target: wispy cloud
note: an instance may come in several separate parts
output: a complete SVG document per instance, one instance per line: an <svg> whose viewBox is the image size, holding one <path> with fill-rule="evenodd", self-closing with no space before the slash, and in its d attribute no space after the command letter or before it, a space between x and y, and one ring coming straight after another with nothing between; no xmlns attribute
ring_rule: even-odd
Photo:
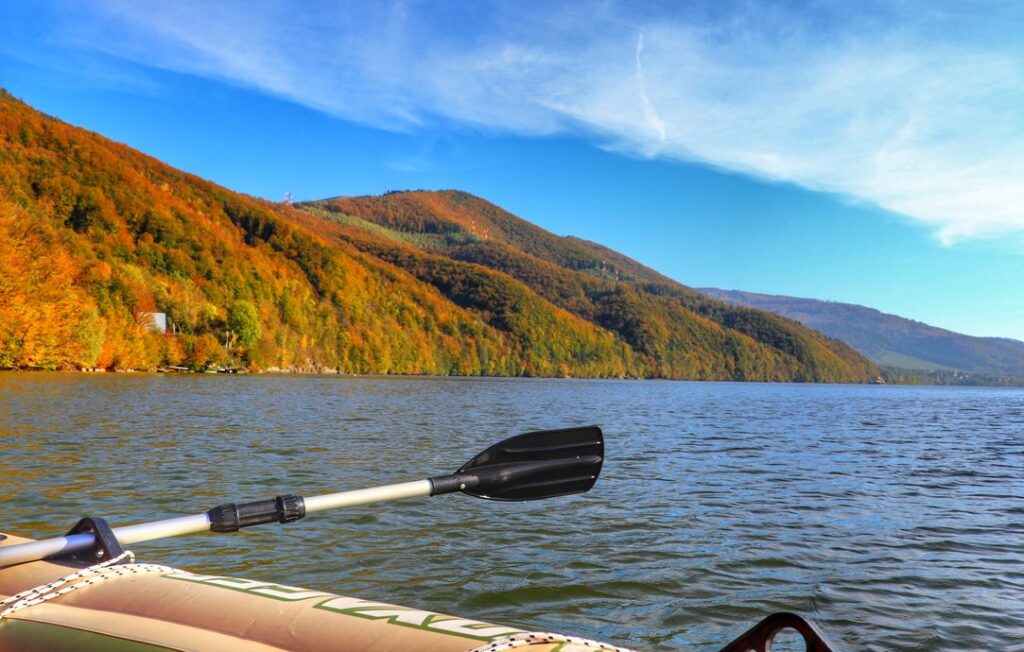
<svg viewBox="0 0 1024 652"><path fill-rule="evenodd" d="M657 134L660 141L664 142L666 139L666 126L663 120L659 117L652 104L648 95L644 78L642 63L641 59L643 51L643 33L641 32L637 40L636 51L636 79L640 98L643 108L644 118L647 123Z"/></svg>
<svg viewBox="0 0 1024 652"><path fill-rule="evenodd" d="M75 5L68 11L77 43L145 64L215 78L255 88L354 121L390 129L457 126L533 135L572 133L636 155L688 160L849 196L930 224L943 242L1024 231L1024 49L1017 33L1024 22L1024 7L1015 3L809 3L770 8L765 3L715 2L670 13L648 9L649 4L469 4L469 8L411 2L375 3L347 7L276 2L148 2L109 0L99 10Z"/></svg>

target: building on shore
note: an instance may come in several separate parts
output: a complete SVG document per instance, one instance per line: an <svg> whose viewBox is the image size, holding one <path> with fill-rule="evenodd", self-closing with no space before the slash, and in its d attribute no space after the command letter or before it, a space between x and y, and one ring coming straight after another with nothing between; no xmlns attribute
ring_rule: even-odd
<svg viewBox="0 0 1024 652"><path fill-rule="evenodd" d="M140 312L138 321L148 329L163 334L167 332L167 320L166 313L162 312Z"/></svg>

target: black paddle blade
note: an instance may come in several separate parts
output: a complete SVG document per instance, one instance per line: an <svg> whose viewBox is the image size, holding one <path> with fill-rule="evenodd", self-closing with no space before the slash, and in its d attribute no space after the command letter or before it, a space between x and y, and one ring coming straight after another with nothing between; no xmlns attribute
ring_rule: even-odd
<svg viewBox="0 0 1024 652"><path fill-rule="evenodd" d="M433 495L458 491L477 497L494 500L517 501L534 500L585 492L595 484L603 463L604 447L602 431L596 426L525 433L505 440L487 449L468 462L452 475L430 478Z"/></svg>

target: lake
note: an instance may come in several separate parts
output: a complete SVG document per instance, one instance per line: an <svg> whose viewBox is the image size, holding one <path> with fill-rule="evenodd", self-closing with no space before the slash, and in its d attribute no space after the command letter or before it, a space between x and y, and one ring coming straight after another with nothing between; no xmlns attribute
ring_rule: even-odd
<svg viewBox="0 0 1024 652"><path fill-rule="evenodd" d="M599 424L606 432L607 460L599 482L589 494L531 503L499 503L446 495L317 514L287 526L271 524L230 535L202 535L133 546L141 561L180 566L197 572L258 578L524 627L583 635L646 650L716 650L772 611L791 610L815 619L832 640L851 650L1024 650L1024 391L1010 389L568 380L31 374L0 373L0 480L5 500L0 530L31 536L59 536L84 515L104 516L116 525L199 512L221 502L267 498L279 493L316 494L447 474L498 439L532 429Z"/></svg>

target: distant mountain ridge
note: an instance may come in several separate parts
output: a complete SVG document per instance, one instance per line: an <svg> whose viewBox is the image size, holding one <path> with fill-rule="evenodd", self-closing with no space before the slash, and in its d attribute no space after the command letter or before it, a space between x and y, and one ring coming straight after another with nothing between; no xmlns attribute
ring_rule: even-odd
<svg viewBox="0 0 1024 652"><path fill-rule="evenodd" d="M701 287L701 292L727 303L761 309L792 319L846 343L879 364L905 369L927 371L957 371L978 374L1024 377L1024 342L1009 338L968 336L859 305L810 299Z"/></svg>

